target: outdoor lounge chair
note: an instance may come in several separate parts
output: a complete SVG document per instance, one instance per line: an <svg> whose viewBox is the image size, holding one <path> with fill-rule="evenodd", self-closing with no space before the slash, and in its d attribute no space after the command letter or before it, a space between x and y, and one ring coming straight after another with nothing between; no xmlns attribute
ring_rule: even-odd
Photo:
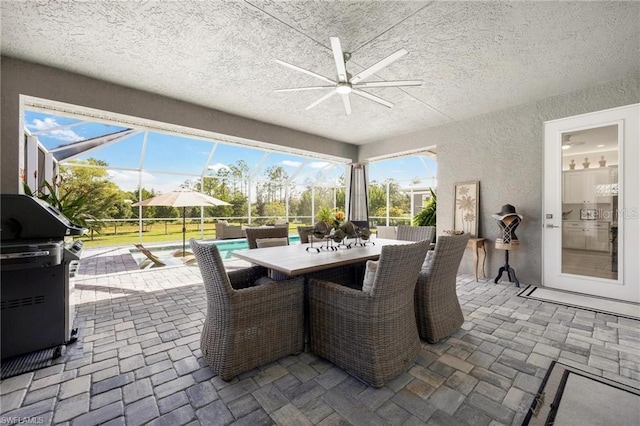
<svg viewBox="0 0 640 426"><path fill-rule="evenodd" d="M303 346L303 302L304 278L298 278L276 282L268 280L263 285L254 285L257 279L266 276L268 270L259 266L240 269L227 273L216 244L200 244L191 238L190 243L197 259L204 283L207 300L207 311L202 333L200 346L203 357L211 367L223 380L228 381L239 374L289 355L299 353Z"/></svg>
<svg viewBox="0 0 640 426"><path fill-rule="evenodd" d="M141 244L136 243L134 245L139 251L147 257L139 265L140 269L144 269L158 267L163 267L169 265L178 265L183 264L192 265L196 263L196 259L191 252L185 251L182 257L183 250L178 250L172 253L172 257L162 258L155 255L148 249ZM179 263L178 259L182 260Z"/></svg>
<svg viewBox="0 0 640 426"><path fill-rule="evenodd" d="M396 239L400 240L411 241L421 241L426 240L430 242L432 241L435 234L435 226L417 226L399 225L397 228L397 235Z"/></svg>
<svg viewBox="0 0 640 426"><path fill-rule="evenodd" d="M245 228L249 249L254 249L258 248L256 240L258 239L277 238L287 238L287 245L288 243L288 227L256 227L252 228Z"/></svg>
<svg viewBox="0 0 640 426"><path fill-rule="evenodd" d="M459 329L464 322L463 314L456 293L456 282L457 272L467 244L470 234L448 235L438 237L429 265L420 272L415 289L415 312L418 329L421 338L431 343L437 342Z"/></svg>
<svg viewBox="0 0 640 426"><path fill-rule="evenodd" d="M376 234L377 238L388 239L398 239L397 236L397 226L377 226L376 230Z"/></svg>
<svg viewBox="0 0 640 426"><path fill-rule="evenodd" d="M231 225L224 221L220 221L215 224L216 232L216 239L237 239L245 237L244 231L241 225Z"/></svg>
<svg viewBox="0 0 640 426"><path fill-rule="evenodd" d="M412 244L383 246L370 292L346 287L333 282L310 278L309 290L310 318L310 340L312 352L330 361L375 387L380 387L413 364L420 350L420 341L415 321L414 306L414 290L418 275L429 247L429 242L420 242Z"/></svg>

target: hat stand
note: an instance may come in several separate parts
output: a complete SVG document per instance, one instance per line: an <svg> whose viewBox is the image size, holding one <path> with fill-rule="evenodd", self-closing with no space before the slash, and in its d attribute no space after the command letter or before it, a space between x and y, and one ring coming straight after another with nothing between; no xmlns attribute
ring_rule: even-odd
<svg viewBox="0 0 640 426"><path fill-rule="evenodd" d="M497 284L504 272L506 272L510 282L515 282L517 288L521 287L520 286L519 282L516 276L515 271L509 264L509 250L505 250L505 265L500 268L497 276L493 282Z"/></svg>
<svg viewBox="0 0 640 426"><path fill-rule="evenodd" d="M494 281L497 284L505 271L510 282L514 282L519 289L520 285L516 276L515 271L509 264L509 249L519 249L519 242L515 234L516 229L522 220L522 216L515 213L515 208L510 205L503 206L503 207L502 213L509 210L508 208L512 209L513 213L507 213L503 216L494 215L493 217L498 221L498 224L501 229L501 237L496 239L496 249L500 249L505 250L505 265L499 268L499 272Z"/></svg>

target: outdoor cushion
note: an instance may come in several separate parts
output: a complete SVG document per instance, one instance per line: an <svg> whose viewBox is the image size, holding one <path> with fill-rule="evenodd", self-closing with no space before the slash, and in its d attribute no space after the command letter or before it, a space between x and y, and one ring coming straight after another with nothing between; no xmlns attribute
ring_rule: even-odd
<svg viewBox="0 0 640 426"><path fill-rule="evenodd" d="M433 260L433 255L434 251L433 250L429 250L426 256L423 264L421 270L426 273L427 272L431 269L431 267Z"/></svg>
<svg viewBox="0 0 640 426"><path fill-rule="evenodd" d="M281 238L268 238L256 239L256 242L257 248L263 248L279 246L284 246L288 245L288 240L285 236Z"/></svg>
<svg viewBox="0 0 640 426"><path fill-rule="evenodd" d="M276 219L275 225L283 225L287 224L287 221L284 219L278 219L277 221Z"/></svg>
<svg viewBox="0 0 640 426"><path fill-rule="evenodd" d="M362 290L364 292L370 293L373 289L373 285L375 277L377 271L378 261L367 260L363 283Z"/></svg>
<svg viewBox="0 0 640 426"><path fill-rule="evenodd" d="M218 223L219 223L225 226L229 226L229 224L227 220L218 220L217 224Z"/></svg>
<svg viewBox="0 0 640 426"><path fill-rule="evenodd" d="M254 282L254 286L258 286L267 284L277 281L272 278L267 276L263 276L259 278Z"/></svg>

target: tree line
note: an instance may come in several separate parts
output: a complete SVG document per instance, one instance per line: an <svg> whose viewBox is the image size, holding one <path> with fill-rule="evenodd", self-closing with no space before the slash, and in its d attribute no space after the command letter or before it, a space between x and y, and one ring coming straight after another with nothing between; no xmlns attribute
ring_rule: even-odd
<svg viewBox="0 0 640 426"><path fill-rule="evenodd" d="M317 186L313 178L307 178L301 187L290 181L290 176L282 166L272 166L265 169L261 176L250 179L250 168L244 160L239 160L234 163L221 167L202 178L186 179L180 187L196 190L230 203L230 206L219 206L205 207L205 217L246 217L248 213L249 192L253 193L251 208L251 217L285 217L287 202L290 216L312 216L312 204L317 212L322 207L334 207L344 210L345 204L344 176L337 188ZM138 219L139 209L131 204L159 195L158 191L144 187L134 191L124 191L109 178L107 162L91 158L87 160L75 162L73 166L61 165L58 176L50 183L45 183L38 191L42 198L52 203L76 223L99 230L103 219ZM387 185L389 186L390 216L403 216L410 211L410 197L400 191L399 183L392 179L382 182L372 181L369 185L369 206L370 216L386 216ZM166 206L146 206L141 209L143 218L178 218L182 214L177 208ZM185 208L185 217L200 217L200 207ZM55 191L55 195L43 195ZM48 185L51 191L44 191Z"/></svg>

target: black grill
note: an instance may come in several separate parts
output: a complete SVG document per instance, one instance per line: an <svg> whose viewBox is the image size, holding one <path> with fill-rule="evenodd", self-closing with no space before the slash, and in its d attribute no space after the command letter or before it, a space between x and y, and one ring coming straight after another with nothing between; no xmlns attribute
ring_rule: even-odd
<svg viewBox="0 0 640 426"><path fill-rule="evenodd" d="M1 225L0 264L1 284L1 358L3 359L65 344L72 339L74 314L73 295L73 276L77 268L82 246L81 242L71 242L72 236L84 234L87 230L74 224L53 207L39 199L23 195L11 194L2 194L0 199Z"/></svg>

